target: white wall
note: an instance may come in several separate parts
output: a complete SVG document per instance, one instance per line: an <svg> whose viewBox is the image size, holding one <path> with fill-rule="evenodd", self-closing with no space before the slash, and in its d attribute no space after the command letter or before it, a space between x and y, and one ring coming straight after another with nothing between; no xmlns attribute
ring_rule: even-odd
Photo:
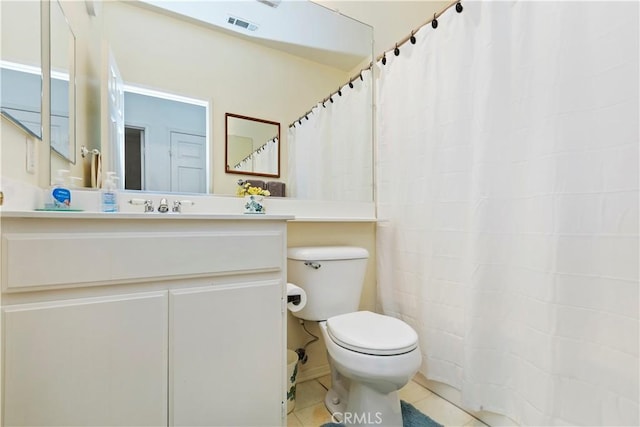
<svg viewBox="0 0 640 427"><path fill-rule="evenodd" d="M1 125L0 173L3 178L8 178L34 185L40 185L39 180L39 175L36 173L28 173L26 169L26 162L27 144L32 143L35 149L34 153L36 157L36 167L43 161L48 162L48 147L43 147L45 144L40 140L30 136L17 126L3 116L2 115L0 127ZM5 199L6 204L11 202Z"/></svg>

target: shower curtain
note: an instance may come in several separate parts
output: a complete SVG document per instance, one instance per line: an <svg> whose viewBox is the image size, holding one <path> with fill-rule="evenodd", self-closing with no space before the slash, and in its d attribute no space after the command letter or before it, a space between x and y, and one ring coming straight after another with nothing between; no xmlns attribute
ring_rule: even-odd
<svg viewBox="0 0 640 427"><path fill-rule="evenodd" d="M279 143L278 138L274 138L269 140L258 149L257 149L234 166L233 167L236 171L257 172L261 173L276 174L278 173L279 151Z"/></svg>
<svg viewBox="0 0 640 427"><path fill-rule="evenodd" d="M278 164L279 160L278 156L279 146L279 142L277 138L273 138L264 144L259 151L254 152L252 157L253 167L252 171L273 174L278 174Z"/></svg>
<svg viewBox="0 0 640 427"><path fill-rule="evenodd" d="M331 101L316 105L309 114L288 130L289 167L288 171L289 193L292 197L316 200L351 201L363 201L370 202L373 198L373 164L371 144L372 138L372 82L370 69L362 72L362 79L356 78L351 89L348 85L340 89L342 95L334 94Z"/></svg>
<svg viewBox="0 0 640 427"><path fill-rule="evenodd" d="M502 413L523 425L639 425L638 203L639 205L638 2L465 2L462 14L450 8L439 20L437 30L426 25L416 35L417 43L402 45L400 55L386 54L387 65L378 64L377 141L378 274L380 310L410 323L418 331L423 361L420 372L428 378L459 388L464 408Z"/></svg>

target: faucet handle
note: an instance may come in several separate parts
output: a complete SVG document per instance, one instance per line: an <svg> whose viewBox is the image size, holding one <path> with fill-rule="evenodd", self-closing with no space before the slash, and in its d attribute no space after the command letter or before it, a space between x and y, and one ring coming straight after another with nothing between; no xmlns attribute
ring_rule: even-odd
<svg viewBox="0 0 640 427"><path fill-rule="evenodd" d="M194 205L195 204L193 201L189 200L174 200L173 205L172 212L179 213L181 212L181 208L183 205L190 206Z"/></svg>
<svg viewBox="0 0 640 427"><path fill-rule="evenodd" d="M158 212L164 213L168 212L169 209L167 200L166 198L162 198L160 201L158 208Z"/></svg>
<svg viewBox="0 0 640 427"><path fill-rule="evenodd" d="M152 200L148 200L136 198L128 200L129 204L136 205L144 205L144 211L145 213L152 212L154 211L153 204Z"/></svg>

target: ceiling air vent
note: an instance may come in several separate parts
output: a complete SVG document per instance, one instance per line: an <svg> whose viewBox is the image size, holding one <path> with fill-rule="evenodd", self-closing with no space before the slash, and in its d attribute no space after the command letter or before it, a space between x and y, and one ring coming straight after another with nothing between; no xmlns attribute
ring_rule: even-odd
<svg viewBox="0 0 640 427"><path fill-rule="evenodd" d="M252 31L256 31L258 29L258 25L255 24L248 21L247 20L230 15L228 15L227 19L227 23L232 25L237 26L246 30Z"/></svg>
<svg viewBox="0 0 640 427"><path fill-rule="evenodd" d="M257 1L266 5L273 8L277 8L281 2L281 0L257 0Z"/></svg>

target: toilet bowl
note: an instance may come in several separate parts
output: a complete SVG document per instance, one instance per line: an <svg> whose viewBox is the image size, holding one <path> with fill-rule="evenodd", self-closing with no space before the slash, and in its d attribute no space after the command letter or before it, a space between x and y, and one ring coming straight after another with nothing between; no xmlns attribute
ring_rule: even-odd
<svg viewBox="0 0 640 427"><path fill-rule="evenodd" d="M361 311L334 317L319 323L329 357L332 373L332 386L325 398L325 404L336 420L348 425L363 425L402 426L402 418L398 390L408 383L420 366L421 356L417 343L417 336L411 327L395 318L365 311ZM367 324L371 326L368 331L358 331ZM375 330L384 323L385 331Z"/></svg>
<svg viewBox="0 0 640 427"><path fill-rule="evenodd" d="M354 426L363 425L402 426L402 416L398 392L416 373L421 363L421 356L416 332L407 324L396 318L358 309L368 256L368 252L363 248L340 246L324 247L297 247L288 249L288 281L304 289L308 300L304 308L292 314L300 319L318 321L327 350L332 379L332 384L325 398L325 404L335 421Z"/></svg>

